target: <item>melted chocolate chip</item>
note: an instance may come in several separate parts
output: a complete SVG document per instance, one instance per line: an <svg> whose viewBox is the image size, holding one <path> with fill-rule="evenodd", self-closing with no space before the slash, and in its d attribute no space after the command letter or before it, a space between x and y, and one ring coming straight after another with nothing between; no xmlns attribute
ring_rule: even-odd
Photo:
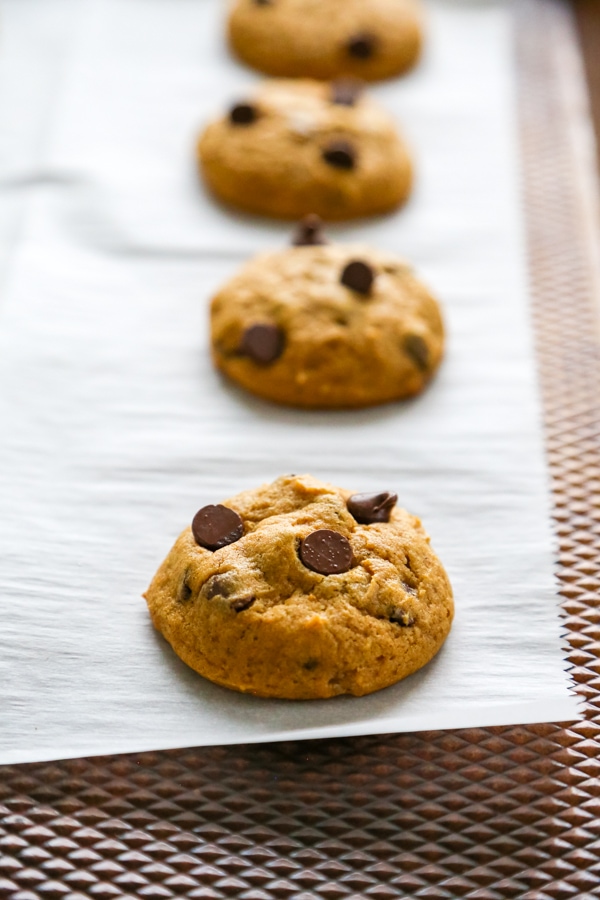
<svg viewBox="0 0 600 900"><path fill-rule="evenodd" d="M284 347L284 333L278 326L271 324L256 324L247 328L243 335L239 350L244 355L251 357L255 362L265 365L272 363L282 354Z"/></svg>
<svg viewBox="0 0 600 900"><path fill-rule="evenodd" d="M413 334L408 334L404 340L404 350L420 370L424 372L428 370L430 357L429 348L424 338L419 335Z"/></svg>
<svg viewBox="0 0 600 900"><path fill-rule="evenodd" d="M248 609L253 605L255 601L255 597L249 596L251 597L243 597L235 599L231 602L231 606L234 611L239 613Z"/></svg>
<svg viewBox="0 0 600 900"><path fill-rule="evenodd" d="M300 546L300 558L306 567L320 574L327 575L342 573L347 571L351 568L353 560L352 548L348 540L341 534L332 530L322 529L309 534L302 542Z"/></svg>
<svg viewBox="0 0 600 900"><path fill-rule="evenodd" d="M343 139L332 140L323 150L322 155L324 160L330 165L337 168L347 169L349 170L354 168L356 163L356 152L353 146L347 141Z"/></svg>
<svg viewBox="0 0 600 900"><path fill-rule="evenodd" d="M189 569L187 569L184 574L184 576L180 584L179 590L177 598L178 602L183 603L188 602L191 598L193 592L191 587L188 582L188 580L190 573Z"/></svg>
<svg viewBox="0 0 600 900"><path fill-rule="evenodd" d="M389 522L391 511L397 502L397 495L389 492L382 492L377 494L363 493L352 495L347 502L347 507L352 516L361 524L384 523Z"/></svg>
<svg viewBox="0 0 600 900"><path fill-rule="evenodd" d="M375 52L376 40L374 36L367 32L362 32L354 35L349 39L346 45L349 54L354 58L364 60L371 58Z"/></svg>
<svg viewBox="0 0 600 900"><path fill-rule="evenodd" d="M412 627L415 623L415 617L410 613L400 609L396 609L389 618L389 621L402 627Z"/></svg>
<svg viewBox="0 0 600 900"><path fill-rule="evenodd" d="M302 219L292 240L292 246L305 246L324 245L328 243L321 230L322 221L319 216L313 214L309 214Z"/></svg>
<svg viewBox="0 0 600 900"><path fill-rule="evenodd" d="M247 126L253 124L258 117L258 111L256 107L249 103L239 103L232 107L229 114L230 122L235 125Z"/></svg>
<svg viewBox="0 0 600 900"><path fill-rule="evenodd" d="M192 530L194 538L197 544L209 550L214 551L237 541L243 536L243 522L239 515L234 511L224 506L220 505L208 505L202 508L195 516L192 523Z"/></svg>
<svg viewBox="0 0 600 900"><path fill-rule="evenodd" d="M338 105L354 106L363 89L363 83L357 79L347 78L342 78L333 82L332 87L331 102Z"/></svg>
<svg viewBox="0 0 600 900"><path fill-rule="evenodd" d="M233 586L230 579L227 576L218 574L211 577L205 584L203 588L203 592L206 599L212 599L216 597L222 597L227 598L231 593L233 589Z"/></svg>
<svg viewBox="0 0 600 900"><path fill-rule="evenodd" d="M367 296L370 292L375 278L375 274L371 266L363 261L355 260L347 264L343 269L340 280L342 284L354 291Z"/></svg>

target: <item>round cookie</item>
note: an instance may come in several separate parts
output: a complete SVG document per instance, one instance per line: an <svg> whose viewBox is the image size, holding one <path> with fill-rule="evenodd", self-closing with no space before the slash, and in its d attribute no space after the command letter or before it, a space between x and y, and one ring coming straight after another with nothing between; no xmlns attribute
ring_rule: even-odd
<svg viewBox="0 0 600 900"><path fill-rule="evenodd" d="M361 245L331 245L314 243L314 234L307 244L260 255L248 262L213 298L211 308L211 335L213 359L216 367L241 386L270 401L305 408L358 408L406 398L423 391L441 362L444 344L443 322L437 302L404 262L392 256Z"/></svg>
<svg viewBox="0 0 600 900"><path fill-rule="evenodd" d="M154 624L185 663L205 677L228 688L265 697L292 699L327 698L342 694L364 695L388 686L420 669L437 653L449 633L453 615L452 587L418 519L396 506L394 494L357 495L307 477L290 475L216 505L203 507L180 536L156 574L145 596Z"/></svg>
<svg viewBox="0 0 600 900"><path fill-rule="evenodd" d="M230 44L238 56L249 65L268 74L276 76L330 79L343 75L353 75L369 81L388 78L406 71L416 63L420 54L422 42L422 17L420 4L413 0L300 0L235 0L232 6L228 26Z"/></svg>
<svg viewBox="0 0 600 900"><path fill-rule="evenodd" d="M198 154L201 171L209 188L222 202L244 210L273 217L297 219L311 211L326 219L341 220L383 213L394 209L408 197L412 183L412 165L406 148L389 114L362 93L356 83L349 81L332 83L278 80L264 82L251 98L233 106L228 115L208 125L199 140Z"/></svg>

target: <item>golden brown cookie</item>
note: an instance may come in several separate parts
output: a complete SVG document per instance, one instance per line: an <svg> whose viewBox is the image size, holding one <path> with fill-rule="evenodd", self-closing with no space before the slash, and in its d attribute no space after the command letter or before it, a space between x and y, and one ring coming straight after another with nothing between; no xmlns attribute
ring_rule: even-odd
<svg viewBox="0 0 600 900"><path fill-rule="evenodd" d="M293 699L327 698L342 694L364 695L391 685L422 667L438 652L450 630L453 614L452 590L444 569L429 545L429 538L417 518L397 507L395 494L355 494L308 477L290 475L216 505L203 507L179 537L145 594L153 622L185 663L210 680L227 687L260 696Z"/></svg>
<svg viewBox="0 0 600 900"><path fill-rule="evenodd" d="M229 21L229 38L231 46L240 58L252 67L276 76L330 79L343 75L353 75L369 81L388 78L406 71L417 62L421 50L423 29L421 7L415 0L236 0L232 5Z"/></svg>
<svg viewBox="0 0 600 900"><path fill-rule="evenodd" d="M444 332L438 303L402 260L362 245L329 245L317 243L314 232L306 244L260 255L250 261L214 296L211 307L211 336L214 364L238 384L261 397L283 404L307 408L357 408L406 398L421 392L437 370L443 354Z"/></svg>
<svg viewBox="0 0 600 900"><path fill-rule="evenodd" d="M265 82L247 99L234 105L226 116L209 124L199 140L198 153L201 170L209 189L224 203L255 213L281 218L298 218L313 211L326 219L339 220L382 213L394 209L408 197L412 182L412 167L408 153L389 114L362 93L354 82L323 83L312 81L282 81Z"/></svg>

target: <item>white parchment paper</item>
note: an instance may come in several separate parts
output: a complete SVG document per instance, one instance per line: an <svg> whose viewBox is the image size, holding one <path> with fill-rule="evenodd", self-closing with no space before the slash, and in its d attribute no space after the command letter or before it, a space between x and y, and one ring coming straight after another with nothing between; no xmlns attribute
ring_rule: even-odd
<svg viewBox="0 0 600 900"><path fill-rule="evenodd" d="M250 253L287 243L290 228L222 211L204 193L195 176L192 145L203 121L246 92L257 76L232 61L222 41L222 4L216 0L3 0L5 59L22 60L19 41L36 73L55 72L51 117L46 92L37 90L39 113L46 123L15 184L19 146L4 146L1 191L19 197L21 222L2 273L0 327L0 763L167 747L572 719L577 715L561 652L548 493L528 305L518 170L510 12L501 0L430 0L428 53L414 75L372 89L401 122L419 165L416 193L404 212L330 230L339 240L365 240L409 258L443 300L448 328L448 355L437 381L416 402L353 413L309 413L272 407L228 386L212 370L207 349L207 306L212 293ZM289 471L305 471L356 490L397 490L401 504L421 516L454 584L457 612L453 632L435 662L403 683L368 698L299 703L257 700L213 686L185 667L152 629L141 594L175 538L198 508ZM70 22L60 41L24 48L22 10L53 6ZM0 120L15 108L9 81L0 94ZM31 128L21 142L31 150Z"/></svg>

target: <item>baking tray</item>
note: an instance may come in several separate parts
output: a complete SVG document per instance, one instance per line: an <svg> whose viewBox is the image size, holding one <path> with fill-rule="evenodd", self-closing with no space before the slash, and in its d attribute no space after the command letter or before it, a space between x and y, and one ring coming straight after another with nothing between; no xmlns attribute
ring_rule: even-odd
<svg viewBox="0 0 600 900"><path fill-rule="evenodd" d="M587 134L581 71L571 14L559 0L519 0L514 5L525 205L527 213L531 288L559 553L558 570L572 678L586 702L584 720L571 727L549 724L291 743L194 749L0 767L0 898L18 900L138 897L240 898L244 900L368 898L519 898L535 900L600 897L600 330L598 324L598 256L595 242L591 147Z"/></svg>

